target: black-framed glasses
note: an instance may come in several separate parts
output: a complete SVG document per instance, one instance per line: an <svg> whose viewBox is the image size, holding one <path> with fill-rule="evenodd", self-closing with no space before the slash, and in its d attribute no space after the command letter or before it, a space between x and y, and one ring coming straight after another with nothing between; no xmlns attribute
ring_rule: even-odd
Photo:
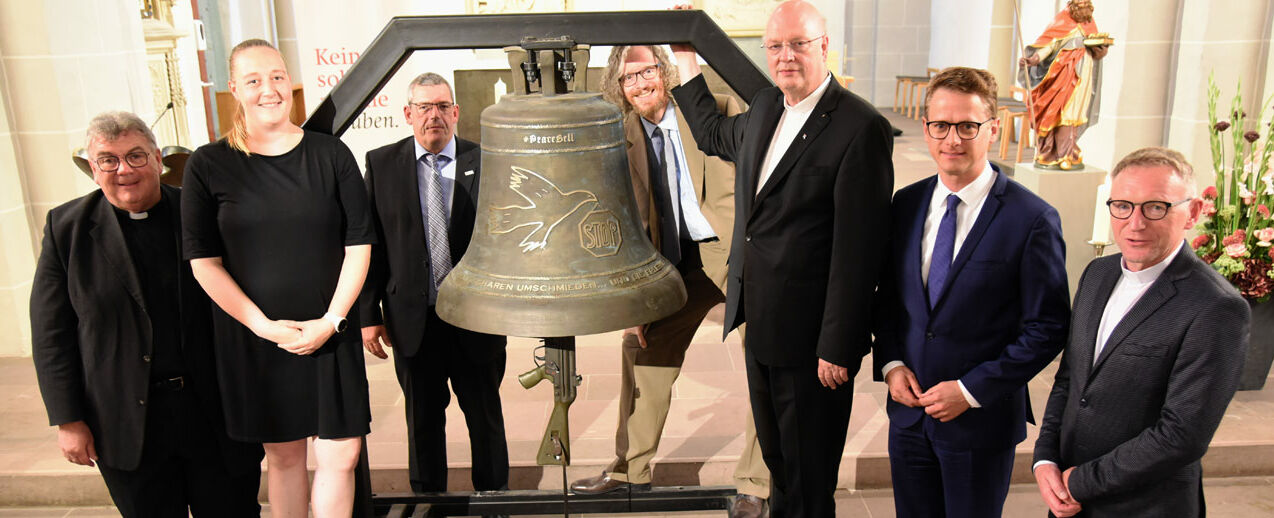
<svg viewBox="0 0 1274 518"><path fill-rule="evenodd" d="M423 102L419 103L409 103L409 104L417 114L425 114L429 113L435 109L439 110L441 112L446 112L456 105L454 103L448 102L428 103Z"/></svg>
<svg viewBox="0 0 1274 518"><path fill-rule="evenodd" d="M953 123L945 121L929 121L925 123L926 132L932 139L941 140L947 138L952 128L955 128L957 136L964 140L971 140L977 138L980 132L980 128L989 122L996 120L996 116L981 122L966 121Z"/></svg>
<svg viewBox="0 0 1274 518"><path fill-rule="evenodd" d="M1135 203L1125 200L1119 200L1111 199L1106 202L1111 216L1117 219L1127 219L1131 217L1135 208L1139 205L1143 217L1148 220L1159 220L1165 218L1170 209L1181 204L1191 201L1194 197L1189 197L1175 202L1157 201L1158 200Z"/></svg>
<svg viewBox="0 0 1274 518"><path fill-rule="evenodd" d="M105 155L99 157L94 160L100 170L105 173L113 173L117 172L121 164L121 158L113 155ZM150 153L138 150L130 152L124 155L123 162L127 163L130 167L137 168L145 167L149 163Z"/></svg>
<svg viewBox="0 0 1274 518"><path fill-rule="evenodd" d="M632 73L622 75L620 79L621 84L626 87L633 86L639 76L643 79L648 80L652 80L656 78L659 70L659 64L654 64Z"/></svg>
<svg viewBox="0 0 1274 518"><path fill-rule="evenodd" d="M821 35L810 39L779 43L766 43L762 45L766 52L772 55L780 54L784 48L789 48L796 54L801 54L809 50L813 43L822 39L825 35Z"/></svg>

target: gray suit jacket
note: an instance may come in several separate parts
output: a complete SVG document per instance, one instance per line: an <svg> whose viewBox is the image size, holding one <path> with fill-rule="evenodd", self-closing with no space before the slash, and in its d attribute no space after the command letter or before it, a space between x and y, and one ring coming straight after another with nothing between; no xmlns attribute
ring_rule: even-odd
<svg viewBox="0 0 1274 518"><path fill-rule="evenodd" d="M1075 297L1070 336L1049 399L1034 454L1035 461L1052 460L1062 469L1077 467L1070 479L1070 492L1083 507L1083 517L1121 517L1202 516L1201 460L1236 388L1248 341L1249 306L1235 289L1188 248L1181 250L1168 267L1116 327L1094 364L1093 355L1098 327L1107 302L1121 274L1121 255L1097 258L1085 270Z"/></svg>

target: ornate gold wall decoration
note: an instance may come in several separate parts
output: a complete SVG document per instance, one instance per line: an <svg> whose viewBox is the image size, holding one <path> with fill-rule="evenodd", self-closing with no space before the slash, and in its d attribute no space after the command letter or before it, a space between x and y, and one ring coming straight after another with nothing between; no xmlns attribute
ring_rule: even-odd
<svg viewBox="0 0 1274 518"><path fill-rule="evenodd" d="M696 0L692 3L696 8L704 10L730 37L757 37L763 35L766 21L775 7L782 0Z"/></svg>
<svg viewBox="0 0 1274 518"><path fill-rule="evenodd" d="M152 129L160 146L176 145L192 147L189 135L187 105L176 52L177 40L188 35L173 28L172 0L148 0L138 3L146 45L146 58L153 94L154 112L159 118ZM169 111L169 103L173 104Z"/></svg>
<svg viewBox="0 0 1274 518"><path fill-rule="evenodd" d="M572 10L571 0L467 0L467 14L516 14L536 12L567 12Z"/></svg>

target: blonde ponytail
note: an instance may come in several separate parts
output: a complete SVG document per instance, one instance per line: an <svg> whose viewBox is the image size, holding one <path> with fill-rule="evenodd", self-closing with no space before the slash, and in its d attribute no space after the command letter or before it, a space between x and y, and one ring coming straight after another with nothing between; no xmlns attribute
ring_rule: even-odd
<svg viewBox="0 0 1274 518"><path fill-rule="evenodd" d="M251 154L248 148L247 142L248 136L247 132L245 115L242 106L236 102L232 125L226 136L228 144L234 149L242 152L247 155Z"/></svg>

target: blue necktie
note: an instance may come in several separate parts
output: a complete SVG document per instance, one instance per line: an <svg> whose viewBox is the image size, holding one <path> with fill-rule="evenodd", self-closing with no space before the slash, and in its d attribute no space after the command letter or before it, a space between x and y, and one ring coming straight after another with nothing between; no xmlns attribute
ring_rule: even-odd
<svg viewBox="0 0 1274 518"><path fill-rule="evenodd" d="M953 260L957 217L956 210L961 200L957 195L952 194L947 197L947 205L946 210L940 222L930 264L928 279L928 293L930 308L934 306L945 284L950 267Z"/></svg>

